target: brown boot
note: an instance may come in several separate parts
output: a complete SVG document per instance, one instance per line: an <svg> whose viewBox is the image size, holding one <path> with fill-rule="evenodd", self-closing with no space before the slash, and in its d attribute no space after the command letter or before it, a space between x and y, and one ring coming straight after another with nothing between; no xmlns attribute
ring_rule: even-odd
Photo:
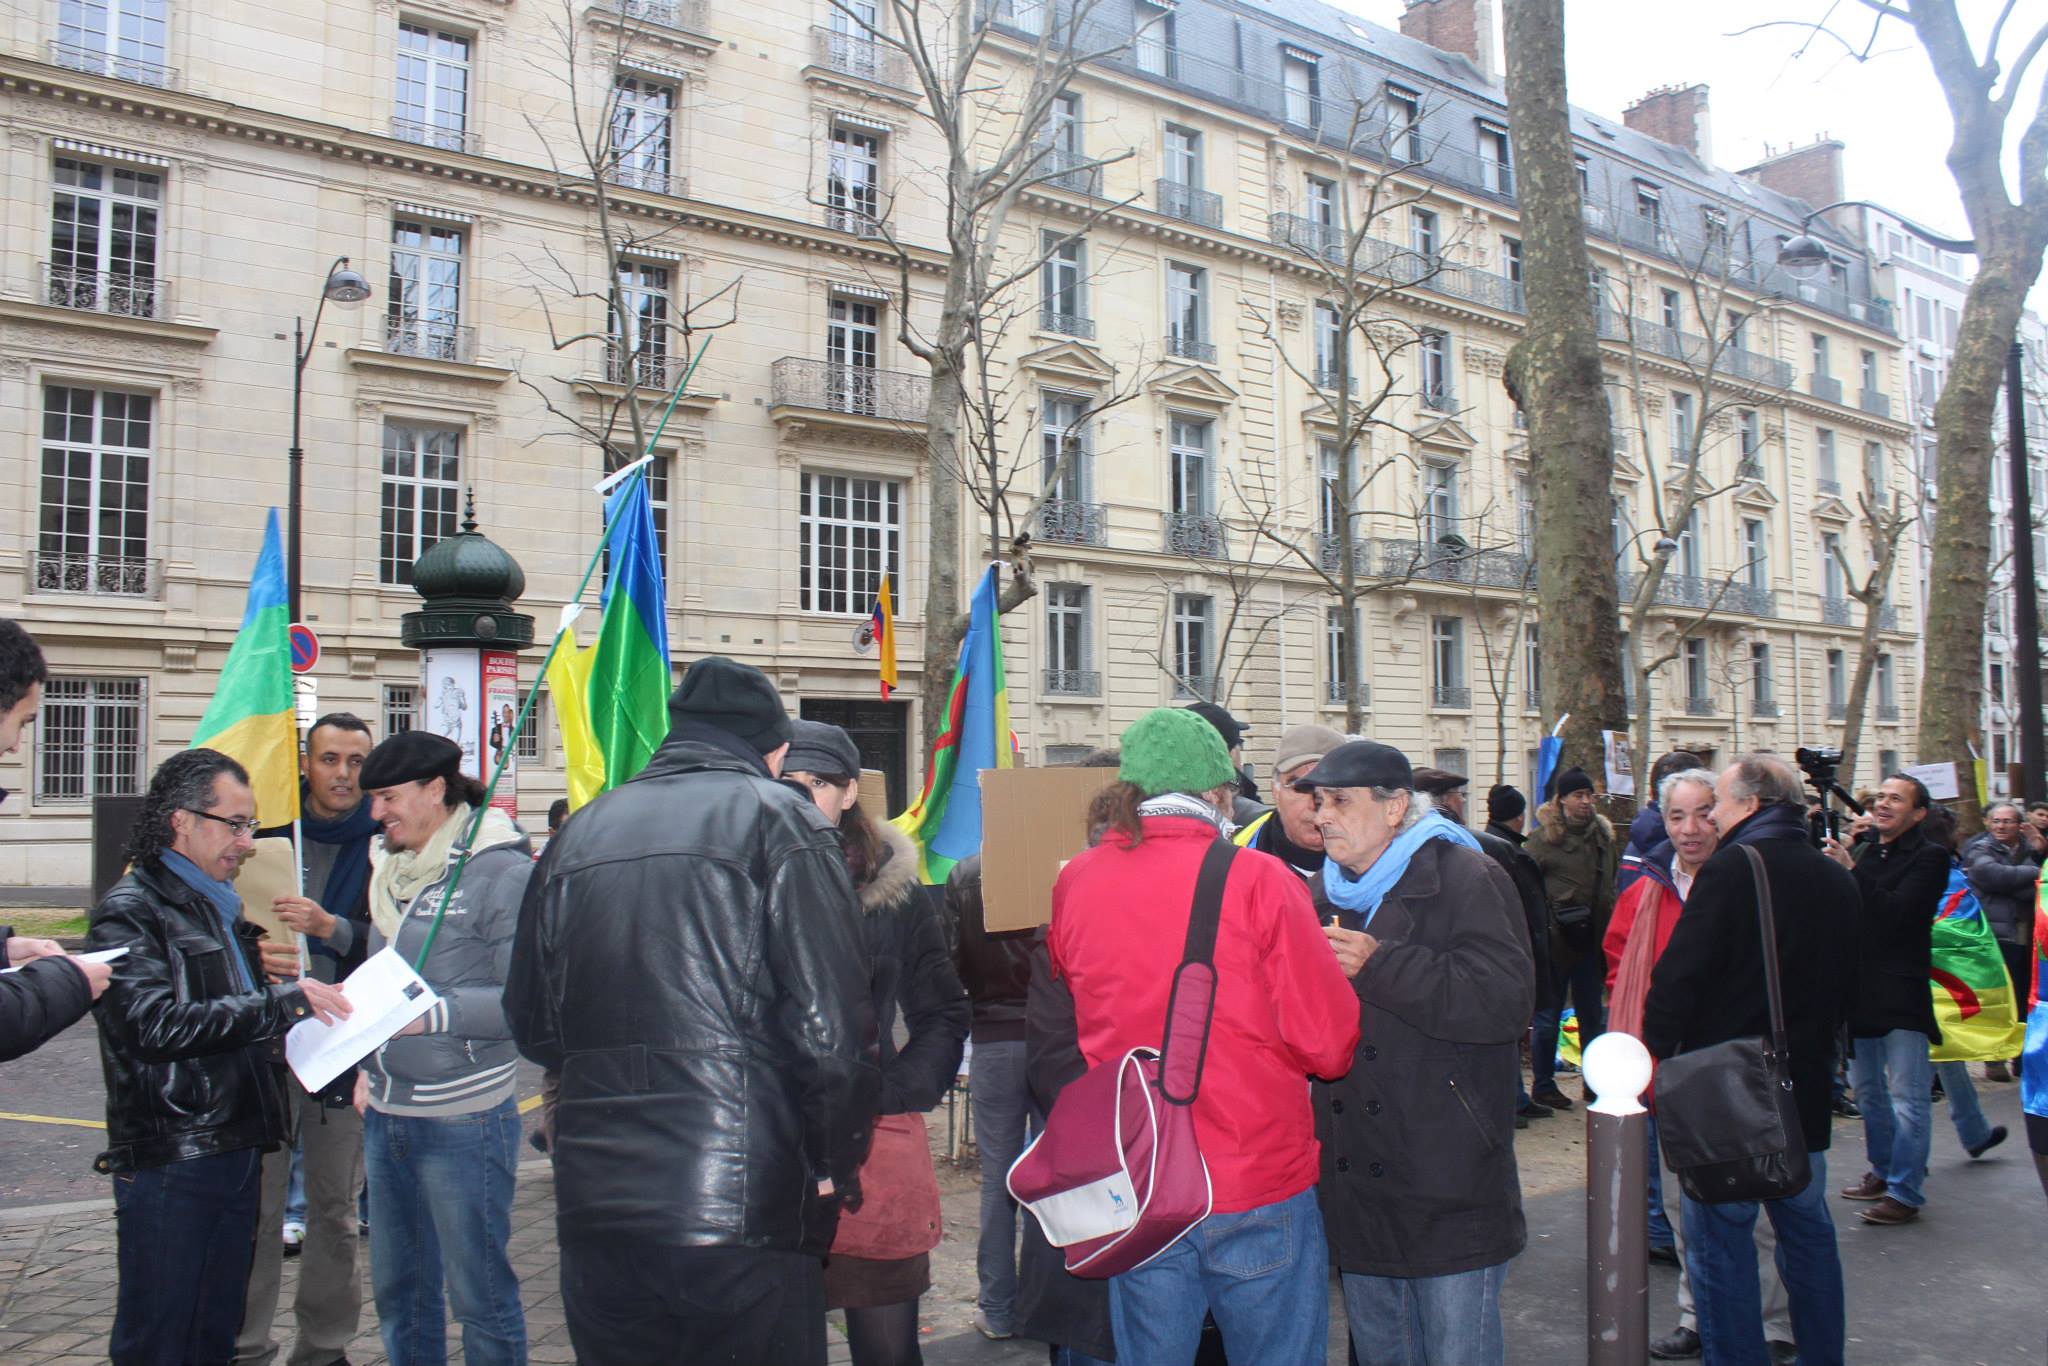
<svg viewBox="0 0 2048 1366"><path fill-rule="evenodd" d="M1855 1185L1843 1188L1839 1193L1843 1198L1858 1201L1878 1201L1886 1198L1888 1184L1884 1178L1873 1172L1866 1172Z"/></svg>
<svg viewBox="0 0 2048 1366"><path fill-rule="evenodd" d="M1887 1195L1862 1212L1861 1218L1864 1222L1875 1225L1893 1226L1912 1222L1918 1218L1920 1211L1917 1207L1909 1206Z"/></svg>
<svg viewBox="0 0 2048 1366"><path fill-rule="evenodd" d="M1985 1064L1984 1079L1989 1082L2011 1082L2013 1077L2005 1061L1993 1061Z"/></svg>

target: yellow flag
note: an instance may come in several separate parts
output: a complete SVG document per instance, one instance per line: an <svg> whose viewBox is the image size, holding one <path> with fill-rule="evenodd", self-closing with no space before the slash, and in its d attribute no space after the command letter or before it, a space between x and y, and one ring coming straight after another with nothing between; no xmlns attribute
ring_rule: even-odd
<svg viewBox="0 0 2048 1366"><path fill-rule="evenodd" d="M575 643L573 617L564 621L559 632L565 636L548 668L546 678L555 703L557 722L563 747L570 810L575 811L605 788L605 761L591 724L587 694L597 647L579 648Z"/></svg>

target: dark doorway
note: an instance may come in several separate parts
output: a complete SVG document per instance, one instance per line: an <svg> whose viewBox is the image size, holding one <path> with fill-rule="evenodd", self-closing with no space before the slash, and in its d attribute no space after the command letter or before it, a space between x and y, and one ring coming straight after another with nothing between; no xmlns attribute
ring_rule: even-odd
<svg viewBox="0 0 2048 1366"><path fill-rule="evenodd" d="M908 806L907 728L909 703L822 698L804 698L799 705L801 718L836 725L846 730L857 745L864 767L885 772L888 811L894 816Z"/></svg>

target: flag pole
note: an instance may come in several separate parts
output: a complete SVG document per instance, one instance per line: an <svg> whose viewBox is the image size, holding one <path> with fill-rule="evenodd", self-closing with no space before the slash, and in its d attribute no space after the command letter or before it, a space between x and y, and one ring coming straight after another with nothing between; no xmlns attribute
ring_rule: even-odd
<svg viewBox="0 0 2048 1366"><path fill-rule="evenodd" d="M421 972L439 931L451 897L470 858L473 845L497 787L516 750L516 744L507 744L500 756L476 812L464 837L456 866L444 889L429 931L412 964L414 972ZM620 487L627 487L634 481L644 481L655 448L713 337L708 334L689 362L642 454ZM515 738L524 728L536 704L541 685L565 634L558 631L541 663L534 685L529 689L510 732ZM579 603L601 564L616 529L616 521L608 518L599 542L570 601Z"/></svg>
<svg viewBox="0 0 2048 1366"><path fill-rule="evenodd" d="M302 834L302 813L295 815L292 825L292 841L295 890L298 897L304 900L305 892ZM297 942L299 975L303 978L308 975L310 970L308 936L301 932L294 936Z"/></svg>

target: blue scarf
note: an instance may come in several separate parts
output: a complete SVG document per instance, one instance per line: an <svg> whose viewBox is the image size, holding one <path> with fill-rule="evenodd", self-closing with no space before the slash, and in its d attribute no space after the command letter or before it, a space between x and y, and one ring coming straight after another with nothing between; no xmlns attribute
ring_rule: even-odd
<svg viewBox="0 0 2048 1366"><path fill-rule="evenodd" d="M1385 896L1405 873L1414 854L1429 840L1444 840L1479 852L1481 847L1474 835L1439 812L1434 812L1394 838L1376 861L1355 879L1333 860L1326 859L1322 877L1327 898L1344 912L1348 928L1367 929Z"/></svg>
<svg viewBox="0 0 2048 1366"><path fill-rule="evenodd" d="M242 993L255 990L248 965L235 932L235 925L240 916L241 902L231 883L212 878L181 854L167 849L161 855L164 868L201 895L212 906L220 920L235 978Z"/></svg>
<svg viewBox="0 0 2048 1366"><path fill-rule="evenodd" d="M305 812L302 789L301 833L305 840L340 846L318 903L331 914L366 924L368 915L357 918L358 907L366 907L365 895L370 871L369 854L371 840L381 829L371 817L368 798L363 799L355 809L338 819L328 821ZM339 957L323 940L308 939L312 952Z"/></svg>

